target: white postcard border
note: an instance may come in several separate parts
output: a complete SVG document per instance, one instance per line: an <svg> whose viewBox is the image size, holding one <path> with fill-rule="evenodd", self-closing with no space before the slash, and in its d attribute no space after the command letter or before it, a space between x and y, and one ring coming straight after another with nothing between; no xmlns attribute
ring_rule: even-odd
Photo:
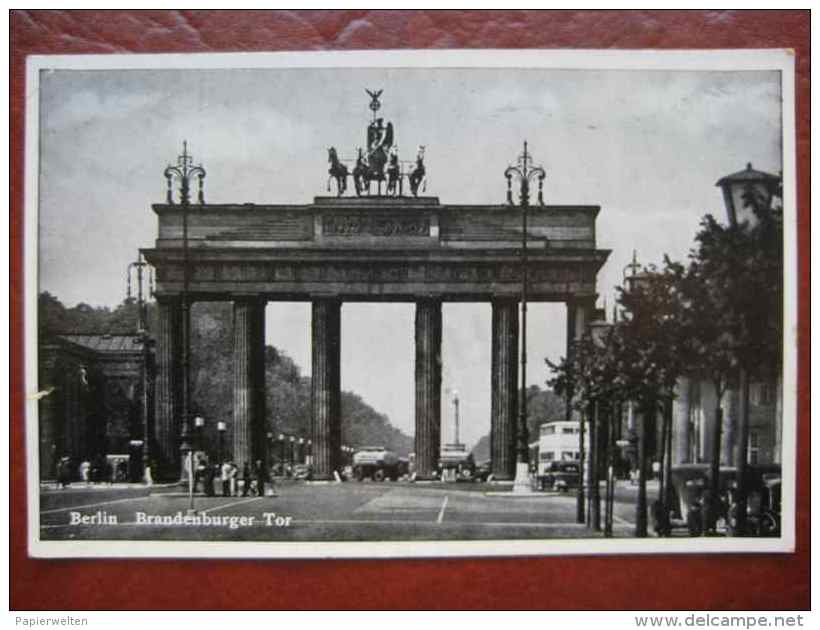
<svg viewBox="0 0 820 630"><path fill-rule="evenodd" d="M42 558L115 558L134 557L187 558L390 558L462 556L578 555L685 553L750 553L793 552L795 547L797 384L797 318L798 280L794 50L698 50L450 50L293 52L271 53L217 53L110 55L37 55L27 58L26 87L24 261L24 325L26 416L25 420L28 522L28 548L31 556ZM561 69L749 71L774 70L781 72L784 215L784 322L782 461L794 463L782 469L782 536L776 539L725 538L569 539L461 541L348 542L274 542L104 541L45 541L40 539L37 374L37 295L39 120L39 77L41 71L109 69L328 68L417 68L500 67Z"/></svg>

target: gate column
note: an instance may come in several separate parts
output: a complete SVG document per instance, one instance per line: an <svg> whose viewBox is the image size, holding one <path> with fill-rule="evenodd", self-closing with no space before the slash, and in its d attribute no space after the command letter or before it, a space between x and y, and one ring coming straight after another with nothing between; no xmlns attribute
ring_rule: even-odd
<svg viewBox="0 0 820 630"><path fill-rule="evenodd" d="M233 442L232 455L234 463L241 468L244 463L252 464L258 459L265 460L264 436L265 432L265 375L264 352L265 302L256 296L245 298L235 298L233 307L234 335Z"/></svg>
<svg viewBox="0 0 820 630"><path fill-rule="evenodd" d="M511 480L515 477L516 457L516 433L518 417L518 351L519 323L518 300L492 300L491 419L490 449L493 478L497 480Z"/></svg>
<svg viewBox="0 0 820 630"><path fill-rule="evenodd" d="M333 478L333 472L340 469L341 427L340 351L341 319L341 301L334 298L323 298L312 301L312 390L311 394L312 416L312 426L313 478L317 480L328 480Z"/></svg>
<svg viewBox="0 0 820 630"><path fill-rule="evenodd" d="M179 473L179 439L181 404L182 368L181 364L182 346L182 319L181 300L177 297L163 297L157 296L156 369L154 398L155 412L154 416L155 420L154 434L156 442L156 452L152 447L151 452L155 453L159 470L153 471L156 478L166 479Z"/></svg>
<svg viewBox="0 0 820 630"><path fill-rule="evenodd" d="M416 301L415 328L415 383L416 389L415 430L416 479L430 479L437 470L440 452L441 422L441 369L442 304L440 299L427 298Z"/></svg>

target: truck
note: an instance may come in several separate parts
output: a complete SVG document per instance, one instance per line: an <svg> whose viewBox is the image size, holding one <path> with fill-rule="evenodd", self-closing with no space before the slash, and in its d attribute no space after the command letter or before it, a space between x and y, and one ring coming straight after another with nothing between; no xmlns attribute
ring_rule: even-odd
<svg viewBox="0 0 820 630"><path fill-rule="evenodd" d="M358 482L370 477L373 481L383 481L388 478L394 481L398 479L401 473L400 467L400 460L397 454L381 446L361 447L353 456L353 476Z"/></svg>
<svg viewBox="0 0 820 630"><path fill-rule="evenodd" d="M472 480L475 472L475 464L472 452L466 450L466 445L459 443L447 444L442 446L439 459L439 468L442 481L457 481L459 480L468 481Z"/></svg>

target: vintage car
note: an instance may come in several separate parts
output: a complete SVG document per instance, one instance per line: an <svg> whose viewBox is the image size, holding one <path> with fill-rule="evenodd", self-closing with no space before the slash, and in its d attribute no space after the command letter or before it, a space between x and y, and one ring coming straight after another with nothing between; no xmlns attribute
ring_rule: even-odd
<svg viewBox="0 0 820 630"><path fill-rule="evenodd" d="M580 465L578 461L554 461L545 466L543 474L538 476L539 489L565 492L579 487L581 478L580 469Z"/></svg>
<svg viewBox="0 0 820 630"><path fill-rule="evenodd" d="M491 461L487 460L478 464L475 469L473 476L473 481L478 482L486 482L492 473Z"/></svg>
<svg viewBox="0 0 820 630"><path fill-rule="evenodd" d="M665 518L658 505L653 506L653 520L656 531L662 535L677 527L686 527L691 536L701 536L705 529L705 503L708 498L710 463L683 464L672 467L668 514ZM778 536L780 531L780 484L781 468L779 464L748 465L746 472L747 504L747 535L760 536ZM735 495L737 486L737 467L720 466L720 495L715 503L717 511L715 519L718 528L732 535L736 523Z"/></svg>
<svg viewBox="0 0 820 630"><path fill-rule="evenodd" d="M472 480L475 469L475 465L472 453L466 449L465 445L459 443L457 444L446 444L441 447L438 466L439 470L439 476L442 481L468 481Z"/></svg>

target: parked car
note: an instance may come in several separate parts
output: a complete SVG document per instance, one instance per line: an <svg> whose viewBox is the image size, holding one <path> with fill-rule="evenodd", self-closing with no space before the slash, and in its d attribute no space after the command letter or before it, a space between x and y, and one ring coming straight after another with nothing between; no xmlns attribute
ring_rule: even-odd
<svg viewBox="0 0 820 630"><path fill-rule="evenodd" d="M492 473L491 461L488 460L478 464L475 468L473 475L473 481L478 482L486 482Z"/></svg>
<svg viewBox="0 0 820 630"><path fill-rule="evenodd" d="M581 478L579 461L554 461L544 468L544 473L538 477L539 489L565 492L579 487Z"/></svg>

